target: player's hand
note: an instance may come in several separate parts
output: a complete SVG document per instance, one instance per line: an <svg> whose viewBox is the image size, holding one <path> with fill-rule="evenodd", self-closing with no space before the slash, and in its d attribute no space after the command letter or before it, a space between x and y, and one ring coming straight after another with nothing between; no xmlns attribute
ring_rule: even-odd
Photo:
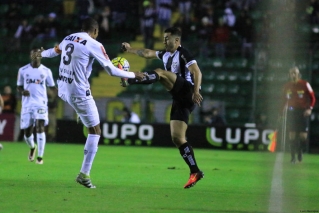
<svg viewBox="0 0 319 213"><path fill-rule="evenodd" d="M135 74L135 78L139 81L141 81L145 76L146 78L146 74L141 72L132 72Z"/></svg>
<svg viewBox="0 0 319 213"><path fill-rule="evenodd" d="M312 110L310 109L306 109L304 112L304 116L306 117L311 115Z"/></svg>
<svg viewBox="0 0 319 213"><path fill-rule="evenodd" d="M130 49L131 48L130 44L126 42L123 42L121 48L121 49L123 52L127 52L129 48Z"/></svg>
<svg viewBox="0 0 319 213"><path fill-rule="evenodd" d="M201 101L202 103L203 99L202 95L198 92L194 92L192 98L193 102L196 104L200 107L201 105Z"/></svg>
<svg viewBox="0 0 319 213"><path fill-rule="evenodd" d="M27 90L23 90L21 94L23 95L21 96L25 96L29 97L30 96L30 92Z"/></svg>

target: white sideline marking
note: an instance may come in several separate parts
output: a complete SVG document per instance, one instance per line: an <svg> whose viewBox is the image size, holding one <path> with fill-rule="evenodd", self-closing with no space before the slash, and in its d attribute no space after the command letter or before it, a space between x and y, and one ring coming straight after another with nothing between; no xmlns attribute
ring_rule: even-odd
<svg viewBox="0 0 319 213"><path fill-rule="evenodd" d="M282 197L283 193L282 180L282 169L283 159L284 153L282 152L276 154L276 158L274 167L271 185L270 199L269 202L269 213L278 213L282 212Z"/></svg>

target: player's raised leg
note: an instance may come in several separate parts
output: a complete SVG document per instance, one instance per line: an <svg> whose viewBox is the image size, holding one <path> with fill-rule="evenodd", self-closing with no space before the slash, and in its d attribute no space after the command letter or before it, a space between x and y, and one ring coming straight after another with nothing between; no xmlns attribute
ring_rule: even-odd
<svg viewBox="0 0 319 213"><path fill-rule="evenodd" d="M135 79L128 79L128 84L123 84L122 82L122 86L124 87L128 85L135 84L150 84L154 83L158 81L167 89L165 90L171 90L173 87L177 77L175 73L169 72L162 69L155 69L154 71L150 71L144 72L146 75L146 77L145 77L141 80L140 81L134 78Z"/></svg>

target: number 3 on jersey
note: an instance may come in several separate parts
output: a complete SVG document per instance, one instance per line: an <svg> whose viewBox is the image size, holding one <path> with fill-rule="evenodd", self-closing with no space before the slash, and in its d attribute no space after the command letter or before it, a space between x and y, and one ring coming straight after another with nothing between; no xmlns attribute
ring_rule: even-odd
<svg viewBox="0 0 319 213"><path fill-rule="evenodd" d="M70 43L68 44L67 44L65 48L66 54L67 55L63 57L63 62L65 65L69 65L71 62L72 58L71 54L73 53L74 49L74 45Z"/></svg>

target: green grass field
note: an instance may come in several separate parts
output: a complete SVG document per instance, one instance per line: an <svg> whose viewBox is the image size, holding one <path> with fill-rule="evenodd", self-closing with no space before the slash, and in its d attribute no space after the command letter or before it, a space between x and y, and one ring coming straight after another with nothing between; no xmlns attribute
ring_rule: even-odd
<svg viewBox="0 0 319 213"><path fill-rule="evenodd" d="M205 173L205 178L198 182L195 187L188 189L183 189L183 185L188 181L189 171L179 154L178 150L174 148L131 147L117 146L100 146L91 173L92 182L98 187L94 189L88 189L78 184L74 180L80 169L83 157L83 145L56 144L50 143L46 146L45 156L43 165L27 162L28 148L26 144L21 142L11 143L2 142L4 149L0 151L0 213L7 213L47 213L84 213L109 212L120 213L124 212L131 213L200 213L207 212L226 213L297 212L319 212L319 155L305 155L304 162L295 165L289 164L289 155L262 152L226 151L195 149L196 158L200 167Z"/></svg>

